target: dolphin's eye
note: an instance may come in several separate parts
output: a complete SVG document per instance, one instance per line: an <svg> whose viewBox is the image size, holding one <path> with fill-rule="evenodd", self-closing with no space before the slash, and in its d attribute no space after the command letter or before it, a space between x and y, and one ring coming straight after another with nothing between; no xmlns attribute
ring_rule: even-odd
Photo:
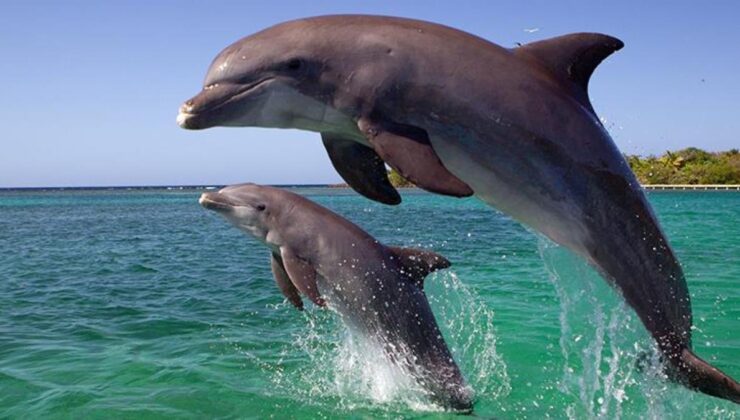
<svg viewBox="0 0 740 420"><path fill-rule="evenodd" d="M302 68L303 64L302 60L295 58L287 62L287 68L292 71L296 71Z"/></svg>
<svg viewBox="0 0 740 420"><path fill-rule="evenodd" d="M256 207L257 210L259 211L263 211L267 208L266 207L264 204L258 204Z"/></svg>

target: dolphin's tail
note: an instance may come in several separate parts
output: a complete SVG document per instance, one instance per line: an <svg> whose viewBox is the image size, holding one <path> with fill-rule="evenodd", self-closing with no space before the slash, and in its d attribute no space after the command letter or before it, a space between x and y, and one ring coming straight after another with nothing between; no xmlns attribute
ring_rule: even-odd
<svg viewBox="0 0 740 420"><path fill-rule="evenodd" d="M685 348L675 357L670 358L669 375L672 379L682 383L691 389L740 404L740 384L730 377L697 356L689 348Z"/></svg>
<svg viewBox="0 0 740 420"><path fill-rule="evenodd" d="M591 237L579 251L613 285L620 290L627 303L634 309L642 322L655 341L666 365L668 374L671 379L693 390L740 404L740 385L730 377L698 357L691 350L692 314L689 291L682 268L668 242L648 201L642 190L633 186L639 185L633 174L627 173L620 176L597 170L594 177L599 182L593 182L587 191L592 202L605 203L603 210L590 212L588 226Z"/></svg>

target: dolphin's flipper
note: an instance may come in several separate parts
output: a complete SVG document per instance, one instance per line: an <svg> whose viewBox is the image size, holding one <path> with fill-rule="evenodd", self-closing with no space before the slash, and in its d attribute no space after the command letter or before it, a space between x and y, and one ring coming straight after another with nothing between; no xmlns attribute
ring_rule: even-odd
<svg viewBox="0 0 740 420"><path fill-rule="evenodd" d="M333 166L349 186L362 195L372 200L391 205L399 204L402 200L399 194L389 181L385 164L373 149L352 140L348 140L329 133L322 133L322 140Z"/></svg>
<svg viewBox="0 0 740 420"><path fill-rule="evenodd" d="M326 306L326 302L321 298L316 281L317 272L306 261L302 260L292 251L286 247L281 247L280 250L284 268L291 281L299 291L305 295L318 306L322 307Z"/></svg>
<svg viewBox="0 0 740 420"><path fill-rule="evenodd" d="M451 266L450 261L438 254L431 251L413 248L391 247L386 247L392 253L392 259L396 260L400 264L405 275L412 280L422 289L424 280L428 274L434 271L447 268Z"/></svg>
<svg viewBox="0 0 740 420"><path fill-rule="evenodd" d="M458 197L464 197L472 195L473 191L469 186L447 170L443 165L430 143L426 131L417 127L407 126L396 124L377 124L366 118L361 118L358 122L359 129L364 134L379 156L387 163L404 177L419 187L431 192Z"/></svg>
<svg viewBox="0 0 740 420"><path fill-rule="evenodd" d="M298 291L290 279L284 268L281 257L277 253L273 252L271 256L271 266L274 277L279 288L285 297L299 310L303 310L303 303Z"/></svg>

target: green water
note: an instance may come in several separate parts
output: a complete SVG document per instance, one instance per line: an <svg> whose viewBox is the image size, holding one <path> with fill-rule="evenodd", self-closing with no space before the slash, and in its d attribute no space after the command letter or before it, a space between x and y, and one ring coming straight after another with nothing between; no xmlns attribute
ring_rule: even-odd
<svg viewBox="0 0 740 420"><path fill-rule="evenodd" d="M92 191L0 192L0 417L121 418L369 418L376 417L451 418L414 393L409 382L356 345L332 312L312 308L301 314L285 304L271 277L267 250L197 204L198 191ZM635 356L651 349L651 342L634 315L605 283L580 261L474 199L459 200L410 191L404 192L404 204L396 207L377 205L346 190L315 189L297 190L354 221L385 243L430 247L449 257L454 267L427 279L426 290L448 343L476 395L475 413L482 417L513 418L638 418L738 418L738 406L665 383L655 369L635 370ZM694 341L697 353L736 378L740 377L740 194L732 192L662 192L649 195L686 270L695 317Z"/></svg>

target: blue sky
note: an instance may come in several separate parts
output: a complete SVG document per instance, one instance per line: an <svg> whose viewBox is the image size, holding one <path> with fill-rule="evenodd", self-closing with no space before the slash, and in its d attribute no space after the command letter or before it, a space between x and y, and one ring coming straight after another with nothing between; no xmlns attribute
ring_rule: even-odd
<svg viewBox="0 0 740 420"><path fill-rule="evenodd" d="M507 46L577 31L597 31L619 37L627 46L600 66L590 84L591 99L622 151L629 153L649 154L693 145L715 151L740 146L740 29L740 2L628 2L425 1L421 2L284 1L128 1L121 2L85 1L54 2L6 1L0 7L0 80L4 81L0 103L0 187L195 184L221 184L248 181L263 183L323 183L339 181L316 134L295 131L248 128L219 128L193 132L179 129L174 121L179 104L198 91L210 61L222 48L241 37L284 20L320 14L365 13L406 16L448 24ZM525 28L540 28L532 34Z"/></svg>

